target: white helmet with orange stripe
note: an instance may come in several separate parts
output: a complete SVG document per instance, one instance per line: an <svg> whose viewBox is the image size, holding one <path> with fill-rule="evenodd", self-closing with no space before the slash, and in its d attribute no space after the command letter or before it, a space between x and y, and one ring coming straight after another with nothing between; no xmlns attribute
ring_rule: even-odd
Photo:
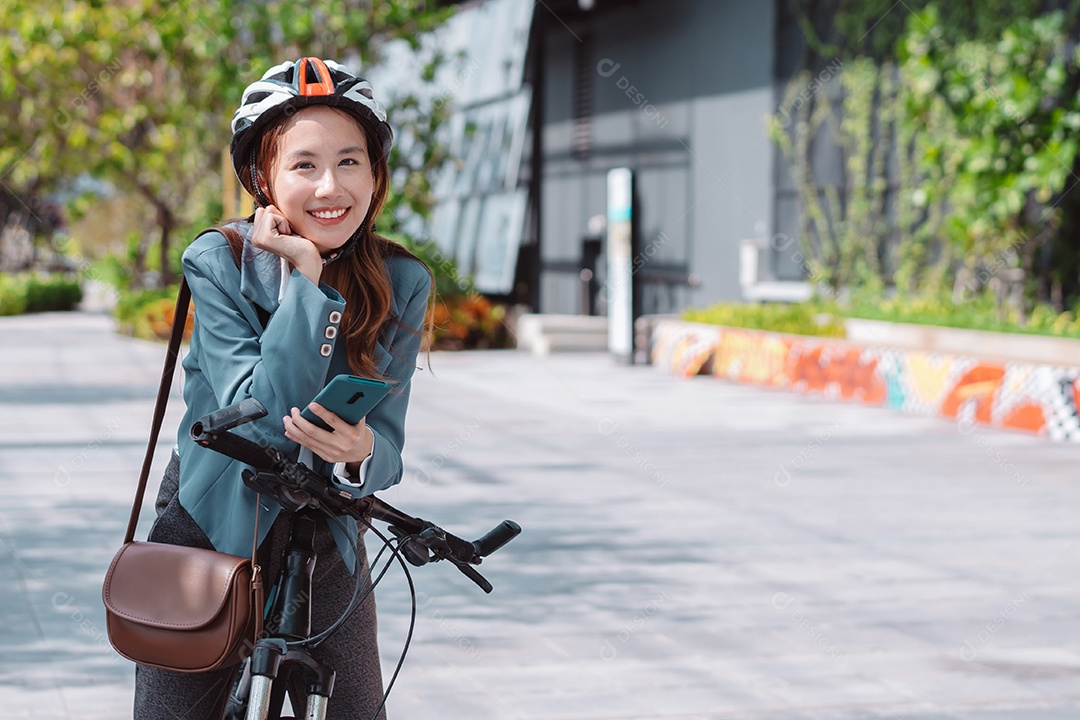
<svg viewBox="0 0 1080 720"><path fill-rule="evenodd" d="M258 139L266 127L283 116L310 105L327 105L344 110L373 124L381 142L383 156L389 155L392 144L392 132L386 121L385 108L375 99L369 81L356 76L337 62L311 57L305 57L293 62L285 62L270 69L257 81L246 88L240 106L234 114L231 127L233 134L230 150L233 167L242 184L253 194L260 205L268 204L259 186L251 187L249 180L254 174Z"/></svg>

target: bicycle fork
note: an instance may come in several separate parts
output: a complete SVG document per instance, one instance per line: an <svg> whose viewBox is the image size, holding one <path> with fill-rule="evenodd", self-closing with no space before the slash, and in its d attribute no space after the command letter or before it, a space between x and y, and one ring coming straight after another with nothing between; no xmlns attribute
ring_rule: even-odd
<svg viewBox="0 0 1080 720"><path fill-rule="evenodd" d="M307 692L306 720L325 720L329 698L332 694L335 672L303 651L293 651L288 649L285 641L280 638L265 638L257 642L249 662L250 682L246 720L267 720L272 704L280 704L281 698L274 696L285 693L284 684L274 685L282 665L290 665L290 672L298 673L305 679Z"/></svg>

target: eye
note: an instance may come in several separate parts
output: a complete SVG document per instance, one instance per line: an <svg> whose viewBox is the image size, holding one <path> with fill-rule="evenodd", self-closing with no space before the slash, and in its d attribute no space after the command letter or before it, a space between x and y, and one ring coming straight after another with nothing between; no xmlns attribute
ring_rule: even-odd
<svg viewBox="0 0 1080 720"><path fill-rule="evenodd" d="M354 158L345 158L339 163L340 165L355 166L360 163Z"/></svg>
<svg viewBox="0 0 1080 720"><path fill-rule="evenodd" d="M313 168L314 166L313 164L307 161L303 161L296 163L293 167L294 170L307 169Z"/></svg>

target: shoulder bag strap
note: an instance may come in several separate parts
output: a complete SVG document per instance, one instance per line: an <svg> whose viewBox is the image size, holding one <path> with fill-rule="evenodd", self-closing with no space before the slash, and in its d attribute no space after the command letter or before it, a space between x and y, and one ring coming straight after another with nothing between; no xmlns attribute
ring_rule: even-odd
<svg viewBox="0 0 1080 720"><path fill-rule="evenodd" d="M182 279L176 304L171 334L158 392L148 445L144 458L143 464L125 537L124 545L134 540L135 529L143 502L154 453L165 412L180 345L185 327L190 299L190 291L185 279Z"/></svg>

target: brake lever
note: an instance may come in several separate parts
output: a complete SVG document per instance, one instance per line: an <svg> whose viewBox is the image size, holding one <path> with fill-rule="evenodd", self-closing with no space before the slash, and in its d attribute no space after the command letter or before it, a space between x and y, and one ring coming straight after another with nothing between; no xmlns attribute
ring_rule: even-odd
<svg viewBox="0 0 1080 720"><path fill-rule="evenodd" d="M456 566L461 573L471 580L486 593L489 594L493 591L493 586L471 565L452 557L447 558Z"/></svg>
<svg viewBox="0 0 1080 720"><path fill-rule="evenodd" d="M398 548L409 562L415 566L421 566L428 563L443 560L449 561L464 575L482 589L486 593L492 593L493 587L470 563L455 556L452 548L446 538L445 532L433 525L426 528L419 534L409 534L392 524L389 528L393 534L402 540ZM418 553L418 547L424 550L423 554Z"/></svg>

